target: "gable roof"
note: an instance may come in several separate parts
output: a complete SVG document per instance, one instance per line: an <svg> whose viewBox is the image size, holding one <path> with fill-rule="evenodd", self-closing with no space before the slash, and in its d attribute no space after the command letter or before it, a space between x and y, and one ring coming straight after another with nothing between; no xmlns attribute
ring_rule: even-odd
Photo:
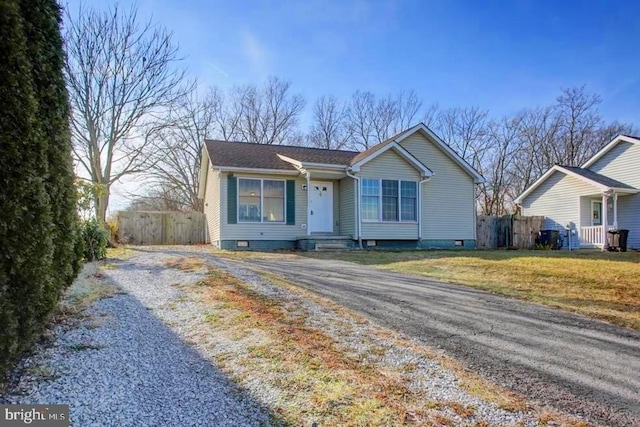
<svg viewBox="0 0 640 427"><path fill-rule="evenodd" d="M419 133L431 141L448 157L462 169L473 178L475 183L483 183L486 181L482 175L473 167L457 154L454 150L423 123L420 123L394 137L394 141L398 143L417 133Z"/></svg>
<svg viewBox="0 0 640 427"><path fill-rule="evenodd" d="M470 165L423 123L419 124L388 139L362 152L343 150L335 150L283 145L270 145L242 142L236 142L217 140L205 140L205 146L212 165L220 167L271 170L295 171L301 166L308 164L316 166L326 166L331 165L357 168L388 150L393 149L410 164L422 172L425 177L432 176L434 173L401 145L400 142L416 133L420 133L432 142L447 156L473 178L475 183L481 183L485 182L484 178Z"/></svg>
<svg viewBox="0 0 640 427"><path fill-rule="evenodd" d="M591 181L605 186L609 188L626 189L634 189L634 187L621 182L606 176L580 167L564 166L560 166L561 168L575 173Z"/></svg>
<svg viewBox="0 0 640 427"><path fill-rule="evenodd" d="M394 150L398 155L415 168L420 171L423 177L430 177L435 174L431 170L408 151L394 140L387 140L355 156L351 161L352 170L359 171L361 166L372 160L382 154L390 150Z"/></svg>
<svg viewBox="0 0 640 427"><path fill-rule="evenodd" d="M612 140L586 162L582 166L582 168L588 168L593 165L596 161L602 157L619 143L623 141L638 144L640 144L640 137L628 135L620 134Z"/></svg>
<svg viewBox="0 0 640 427"><path fill-rule="evenodd" d="M554 172L560 172L578 179L597 188L598 190L603 191L615 190L620 193L635 193L640 191L631 186L603 175L597 173L590 170L579 167L566 166L558 165L554 165L520 195L514 201L519 204L531 193L551 176Z"/></svg>
<svg viewBox="0 0 640 427"><path fill-rule="evenodd" d="M205 143L212 166L258 169L296 170L292 164L281 159L278 154L304 162L347 166L351 159L359 153L354 151L338 150L332 150L304 147L280 145L269 145L253 143L215 140L206 140Z"/></svg>

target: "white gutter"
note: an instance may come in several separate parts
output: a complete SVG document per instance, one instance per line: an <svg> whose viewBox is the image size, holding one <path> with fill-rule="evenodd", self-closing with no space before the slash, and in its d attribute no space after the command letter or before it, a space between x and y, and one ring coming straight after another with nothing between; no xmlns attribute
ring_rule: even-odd
<svg viewBox="0 0 640 427"><path fill-rule="evenodd" d="M431 177L427 177L418 182L418 240L422 240L422 184L427 182L430 181Z"/></svg>
<svg viewBox="0 0 640 427"><path fill-rule="evenodd" d="M298 176L300 172L293 170L281 170L275 169L253 168L236 167L220 166L214 166L221 172L240 172L261 174L282 175L293 175Z"/></svg>
<svg viewBox="0 0 640 427"><path fill-rule="evenodd" d="M360 207L361 201L359 196L360 188L360 177L351 174L347 169L346 173L349 177L353 178L356 182L356 191L354 191L355 196L356 200L355 199L356 211L356 235L360 249L363 249L362 242L361 229L362 225L361 214L361 205Z"/></svg>

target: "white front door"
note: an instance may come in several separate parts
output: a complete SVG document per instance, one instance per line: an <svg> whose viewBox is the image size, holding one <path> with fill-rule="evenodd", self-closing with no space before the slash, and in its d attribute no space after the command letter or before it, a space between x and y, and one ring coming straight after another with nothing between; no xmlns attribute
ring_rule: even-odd
<svg viewBox="0 0 640 427"><path fill-rule="evenodd" d="M311 181L308 191L309 227L309 232L333 232L333 182Z"/></svg>

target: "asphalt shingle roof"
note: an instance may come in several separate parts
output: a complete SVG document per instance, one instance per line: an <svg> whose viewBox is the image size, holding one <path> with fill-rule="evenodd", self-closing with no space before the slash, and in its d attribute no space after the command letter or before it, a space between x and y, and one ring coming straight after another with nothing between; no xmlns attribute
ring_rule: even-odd
<svg viewBox="0 0 640 427"><path fill-rule="evenodd" d="M294 166L280 159L278 154L303 162L339 165L349 165L351 161L358 153L354 151L336 150L280 145L273 145L215 140L206 140L205 142L212 165L217 166L266 169L289 170L295 170Z"/></svg>
<svg viewBox="0 0 640 427"><path fill-rule="evenodd" d="M609 187L615 188L632 189L636 189L631 186L616 180L608 177L604 175L599 174L590 170L578 167L559 165L561 167L565 169L569 170L582 176L590 180Z"/></svg>

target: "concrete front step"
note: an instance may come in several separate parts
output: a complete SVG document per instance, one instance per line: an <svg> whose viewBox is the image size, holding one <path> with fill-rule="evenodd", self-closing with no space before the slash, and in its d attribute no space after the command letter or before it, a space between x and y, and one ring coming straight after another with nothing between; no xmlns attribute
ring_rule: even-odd
<svg viewBox="0 0 640 427"><path fill-rule="evenodd" d="M338 241L334 242L326 242L318 243L320 242L315 243L315 250L321 251L322 250L342 250L351 249L352 245L350 241Z"/></svg>
<svg viewBox="0 0 640 427"><path fill-rule="evenodd" d="M305 250L345 250L355 248L355 243L350 236L315 236L306 236L297 240L296 245L298 249Z"/></svg>

